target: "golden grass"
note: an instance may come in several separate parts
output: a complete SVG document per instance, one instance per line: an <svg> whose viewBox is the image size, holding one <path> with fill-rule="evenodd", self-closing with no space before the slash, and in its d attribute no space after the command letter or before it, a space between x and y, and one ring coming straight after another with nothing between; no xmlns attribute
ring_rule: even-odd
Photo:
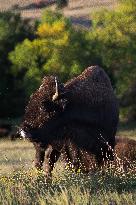
<svg viewBox="0 0 136 205"><path fill-rule="evenodd" d="M5 139L0 140L0 205L6 205L10 204L19 205L29 205L33 204L40 205L135 205L136 199L136 162L126 171L124 171L119 163L117 168L114 164L112 168L108 166L105 170L99 170L91 173L87 175L83 175L82 173L76 173L72 170L66 169L65 170L63 162L58 162L53 172L53 177L52 182L46 183L45 177L43 172L37 172L33 167L33 161L35 153L32 143L30 143L27 141L20 140L12 141ZM121 132L127 133L127 137L132 132L122 128ZM135 138L135 133L130 136Z"/></svg>
<svg viewBox="0 0 136 205"><path fill-rule="evenodd" d="M34 158L34 151L32 143L30 143L27 141L19 140L15 141L11 141L6 139L7 140L2 139L4 140L0 140L0 175L13 173L14 171L19 170L23 168L23 169L27 169L31 167L32 167L32 162Z"/></svg>

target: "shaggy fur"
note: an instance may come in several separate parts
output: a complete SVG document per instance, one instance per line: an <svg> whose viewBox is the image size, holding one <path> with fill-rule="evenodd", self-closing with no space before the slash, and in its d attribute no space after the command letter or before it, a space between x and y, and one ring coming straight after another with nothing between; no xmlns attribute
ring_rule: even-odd
<svg viewBox="0 0 136 205"><path fill-rule="evenodd" d="M132 163L136 162L136 141L131 139L120 137L116 137L115 155L114 164L118 165L122 165L124 170L128 170L126 169L129 168L135 164Z"/></svg>
<svg viewBox="0 0 136 205"><path fill-rule="evenodd" d="M109 164L114 168L121 169L122 171L126 171L130 168L134 166L136 166L135 161L136 163L136 141L128 138L118 137L116 136L115 140L116 142L114 153L115 156L113 161L108 161L101 165L103 166L104 164L109 166ZM97 169L98 168L97 163L95 156L91 153L86 152L83 150L79 150L79 155L75 156L80 158L80 168L82 171L83 172L91 172ZM66 161L66 158L63 159Z"/></svg>
<svg viewBox="0 0 136 205"><path fill-rule="evenodd" d="M82 74L69 81L65 84L65 88L68 90L70 97L69 95L70 101L72 101L74 103L81 103L92 106L93 105L103 104L110 101L111 100L112 101L115 97L113 93L112 87L109 79L104 70L97 66L92 66L85 69L85 70Z"/></svg>
<svg viewBox="0 0 136 205"><path fill-rule="evenodd" d="M53 102L52 98L55 93L56 84L53 76L49 76L44 78L40 87L31 97L25 112L24 120L21 127L22 132L33 142L36 150L36 156L35 165L37 168L41 168L45 156L45 167L46 173L50 174L55 162L56 162L62 152L65 152L67 157L78 170L79 166L79 160L84 161L83 157L85 152L94 155L98 164L102 163L103 159L113 159L113 153L109 146L114 149L115 143L115 137L118 121L118 104L113 92L110 81L103 69L98 66L91 66L77 77L69 81L64 86L62 83L58 82L59 97ZM86 166L90 162L86 161Z"/></svg>

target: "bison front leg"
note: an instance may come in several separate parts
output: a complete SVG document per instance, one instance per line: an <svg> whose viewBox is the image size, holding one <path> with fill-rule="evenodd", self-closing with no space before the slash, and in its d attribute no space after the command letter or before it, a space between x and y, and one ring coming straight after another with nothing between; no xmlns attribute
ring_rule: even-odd
<svg viewBox="0 0 136 205"><path fill-rule="evenodd" d="M65 145L65 153L67 157L67 160L65 160L69 163L70 161L70 165L73 169L74 167L75 172L77 172L80 167L80 157L79 150L77 146L71 142L70 141L66 147Z"/></svg>
<svg viewBox="0 0 136 205"><path fill-rule="evenodd" d="M48 179L50 180L52 176L51 173L54 167L54 165L58 159L60 155L60 152L56 151L58 150L53 149L51 145L49 145L45 152L45 174L47 181Z"/></svg>
<svg viewBox="0 0 136 205"><path fill-rule="evenodd" d="M35 161L34 161L36 169L41 170L42 168L42 167L44 160L45 152L45 148L41 147L40 145L36 143L35 145L34 143L34 145L36 152L35 157Z"/></svg>

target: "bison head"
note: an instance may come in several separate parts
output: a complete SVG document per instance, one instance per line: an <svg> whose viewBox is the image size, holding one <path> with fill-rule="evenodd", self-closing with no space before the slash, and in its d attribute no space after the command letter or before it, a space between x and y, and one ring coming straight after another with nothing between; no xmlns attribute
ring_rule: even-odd
<svg viewBox="0 0 136 205"><path fill-rule="evenodd" d="M41 86L36 91L30 98L29 102L26 108L23 122L21 126L20 133L23 138L28 138L34 140L34 138L38 138L37 133L38 130L42 130L43 126L44 128L44 135L48 134L49 135L51 134L50 131L53 130L53 125L55 126L57 122L58 116L59 116L64 112L67 102L66 98L64 96L65 93L63 84L59 82L57 78L53 76L47 76L49 77L44 77Z"/></svg>

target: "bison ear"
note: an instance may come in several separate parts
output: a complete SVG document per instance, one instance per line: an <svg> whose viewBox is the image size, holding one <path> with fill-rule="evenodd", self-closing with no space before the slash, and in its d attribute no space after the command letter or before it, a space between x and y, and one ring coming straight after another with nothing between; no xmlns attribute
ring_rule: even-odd
<svg viewBox="0 0 136 205"><path fill-rule="evenodd" d="M61 82L60 84L56 76L54 80L55 82L55 93L52 97L52 100L53 102L60 99L65 98L66 93L65 90L64 86Z"/></svg>

